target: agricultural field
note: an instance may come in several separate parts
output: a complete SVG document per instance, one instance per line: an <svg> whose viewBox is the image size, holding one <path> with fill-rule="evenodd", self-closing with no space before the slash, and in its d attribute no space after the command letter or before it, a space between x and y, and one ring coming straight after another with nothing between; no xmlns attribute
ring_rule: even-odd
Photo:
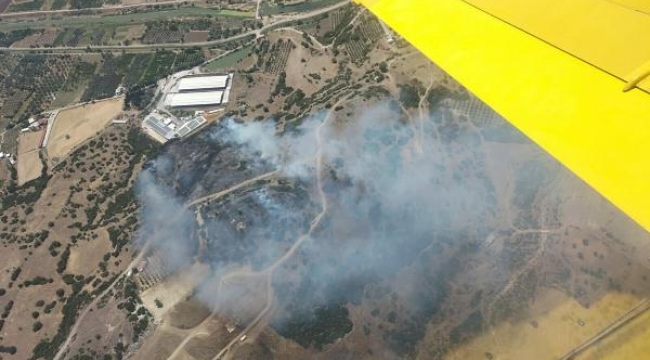
<svg viewBox="0 0 650 360"><path fill-rule="evenodd" d="M31 131L20 135L18 139L17 166L18 186L20 186L31 180L38 178L41 174L43 166L39 154L39 150L40 141L46 130L43 129L37 132Z"/></svg>
<svg viewBox="0 0 650 360"><path fill-rule="evenodd" d="M125 98L121 97L77 106L60 111L54 120L55 122L49 135L47 142L47 148L48 156L53 164L61 161L77 146L95 135L108 124L122 113Z"/></svg>
<svg viewBox="0 0 650 360"><path fill-rule="evenodd" d="M29 1L16 2L9 6L6 11L7 13L15 12L34 11L39 10L43 7L45 0L27 0Z"/></svg>
<svg viewBox="0 0 650 360"><path fill-rule="evenodd" d="M253 45L248 45L224 55L215 60L212 61L203 67L204 71L210 72L218 70L230 69L234 67L234 66L248 57L253 53Z"/></svg>
<svg viewBox="0 0 650 360"><path fill-rule="evenodd" d="M23 39L36 33L36 31L29 29L24 29L20 30L15 30L4 32L0 32L0 46L4 47L8 47L17 41Z"/></svg>
<svg viewBox="0 0 650 360"><path fill-rule="evenodd" d="M264 16L283 14L290 13L305 12L314 10L336 4L341 0L316 0L312 1L306 0L302 1L294 2L289 5L285 5L281 2L275 1L265 1L261 3L260 14Z"/></svg>
<svg viewBox="0 0 650 360"><path fill-rule="evenodd" d="M69 75L66 79L61 90L55 95L55 99L52 103L51 108L60 108L78 102L83 94L88 84L94 76L95 72L101 61L96 54L84 56L84 58L75 64Z"/></svg>
<svg viewBox="0 0 650 360"><path fill-rule="evenodd" d="M156 54L145 53L147 54L136 54L133 59L132 64L128 69L124 76L123 85L129 87L139 84L142 77L146 70L149 66Z"/></svg>
<svg viewBox="0 0 650 360"><path fill-rule="evenodd" d="M291 50L297 46L290 40L279 39L277 42L273 43L268 51L264 52L269 54L266 56L260 56L259 59L263 61L263 71L269 74L276 75L283 71L286 67L288 57ZM258 59L258 66L260 62Z"/></svg>
<svg viewBox="0 0 650 360"><path fill-rule="evenodd" d="M66 9L68 4L67 1L68 0L54 0L52 3L50 10L59 10Z"/></svg>
<svg viewBox="0 0 650 360"><path fill-rule="evenodd" d="M328 13L326 13L314 18L301 21L295 24L295 28L312 36L319 42L324 45L329 45L333 43L337 37L345 31L349 31L349 23L357 13L358 9L350 5L351 6L345 6Z"/></svg>
<svg viewBox="0 0 650 360"><path fill-rule="evenodd" d="M192 42L213 40L225 38L237 35L247 31L253 30L261 26L258 21L253 20L220 16L217 16L206 19L202 18L189 18L182 21L159 21L146 23L146 30L141 39L141 43L148 44L175 43L185 42L188 43ZM201 33L201 38L195 39L186 37L193 32L207 32L207 39L204 33Z"/></svg>
<svg viewBox="0 0 650 360"><path fill-rule="evenodd" d="M115 56L109 53L104 57L102 65L92 79L86 89L81 98L82 103L83 102L111 97L115 94L115 91L122 82L123 76L127 71L133 59L133 54L127 54L119 56Z"/></svg>
<svg viewBox="0 0 650 360"><path fill-rule="evenodd" d="M183 42L188 43L190 43L205 42L209 40L209 31L201 30L191 30L184 34Z"/></svg>
<svg viewBox="0 0 650 360"><path fill-rule="evenodd" d="M58 34L53 43L53 47L76 47L79 43L84 33L84 29L74 28L66 28Z"/></svg>
<svg viewBox="0 0 650 360"><path fill-rule="evenodd" d="M53 28L48 28L50 29L45 29L21 39L11 44L11 47L32 47L30 48L39 47L51 47L58 35L58 30Z"/></svg>
<svg viewBox="0 0 650 360"><path fill-rule="evenodd" d="M193 19L205 19L220 18L226 20L230 19L236 22L242 20L248 19L254 22L252 19L253 14L245 12L237 12L206 8L191 8L167 9L156 11L136 11L124 14L87 16L46 19L37 19L28 22L4 21L0 22L0 31L5 32L16 30L32 29L33 30L53 27L58 28L72 28L76 29L80 28L85 29L90 27L103 28L109 28L119 26L126 26L164 21L171 19L182 19L186 18Z"/></svg>
<svg viewBox="0 0 650 360"><path fill-rule="evenodd" d="M26 126L25 122L29 116L50 109L59 92L74 91L80 85L88 74L83 69L93 64L85 62L91 55L63 55L13 54L2 54L2 72L0 79L0 98L4 104L0 111L0 115L8 121L4 126L13 126L21 122Z"/></svg>
<svg viewBox="0 0 650 360"><path fill-rule="evenodd" d="M365 61L370 50L383 35L383 30L377 20L371 16L364 16L351 31L347 31L338 36L335 41L334 46L337 47L341 45L344 45L345 50L349 55L352 61L358 65L362 64Z"/></svg>
<svg viewBox="0 0 650 360"><path fill-rule="evenodd" d="M172 73L172 69L176 55L174 52L168 51L160 51L156 52L155 56L142 76L140 82L143 84L152 84L156 83L158 79L165 77Z"/></svg>
<svg viewBox="0 0 650 360"><path fill-rule="evenodd" d="M176 53L176 55L172 68L172 72L175 72L191 68L200 64L205 61L205 56L202 50L198 49L199 48L193 49L190 48Z"/></svg>

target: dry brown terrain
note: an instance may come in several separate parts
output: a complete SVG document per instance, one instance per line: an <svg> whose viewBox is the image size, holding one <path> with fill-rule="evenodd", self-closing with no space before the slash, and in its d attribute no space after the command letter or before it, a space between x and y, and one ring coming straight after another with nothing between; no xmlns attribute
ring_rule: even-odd
<svg viewBox="0 0 650 360"><path fill-rule="evenodd" d="M52 44L60 31L54 28L44 29L41 33L34 34L26 37L11 44L11 47L41 47Z"/></svg>
<svg viewBox="0 0 650 360"><path fill-rule="evenodd" d="M73 301L87 302L89 297L124 268L131 258L131 250L128 241L118 244L115 235L109 236L107 230L115 231L116 227L129 232L125 217L115 212L116 195L128 191L134 173L139 167L127 140L128 125L112 125L98 136L83 143L64 162L50 170L52 177L43 189L41 183L16 190L12 197L4 195L0 226L3 251L0 256L0 306L4 310L2 326L2 346L16 346L15 354L3 353L2 358L9 360L29 359L37 343L42 343L38 353L51 357L60 343L51 348L46 345L59 333L61 322L75 322L76 311L68 308ZM91 313L102 317L97 321L90 319L80 333L84 335L84 346L102 351L104 345L114 346L118 341L125 341L118 334L129 336L133 333L131 323L117 305L124 300L123 283L106 303ZM121 209L132 207L132 202L119 205ZM62 332L60 336L66 337L68 332ZM97 336L103 339L100 344Z"/></svg>
<svg viewBox="0 0 650 360"><path fill-rule="evenodd" d="M45 130L41 130L37 132L31 132L31 131L21 135L18 140L17 168L18 176L18 184L21 185L40 176L43 165L39 156L39 146L40 140Z"/></svg>
<svg viewBox="0 0 650 360"><path fill-rule="evenodd" d="M454 227L469 230L441 244L433 240L391 276L363 283L359 299L342 304L354 326L347 334L325 344L322 349L301 345L276 333L269 317L294 311L288 306L276 306L271 292L268 313L241 342L240 334L265 305L263 285L250 282L233 283L241 297L234 315L214 314L191 294L210 270L200 262L171 274L153 265L156 255L145 255L148 264L144 271L117 282L108 295L92 306L70 341L67 360L80 353L99 359L103 354L140 360L211 360L230 343L227 359L345 359L552 360L566 353L650 294L650 236L600 196L526 139L501 130L508 126L503 120L474 110L479 104L438 68L412 48L398 41L393 46L379 39L354 61L349 53L360 48L341 45L338 53L319 44L305 45L303 35L293 30L280 30L256 41L258 48L281 50L254 53L234 66L238 69L228 113L246 120L275 118L278 130L300 123L301 117L324 111L332 115L333 128L344 129L372 109L391 101L395 125L414 134L399 155L406 162L419 150L426 130L440 148L441 172L458 179L475 176L476 169L493 186L494 206L484 214L489 230L458 216L448 219ZM48 144L49 157L58 165L51 170L53 177L32 201L19 201L2 210L2 251L0 255L0 287L7 289L0 299L0 309L9 307L2 330L1 345L16 345L18 353L1 357L12 360L28 359L35 344L53 339L60 324L85 307L71 311L64 306L84 296L93 297L127 267L136 252L130 241L143 235L135 231L138 205L129 191L145 158L132 155L139 143L128 139L132 125L105 127L122 109L121 98L61 111ZM644 314L619 332L575 360L632 359L647 350L649 314ZM296 250L296 268L283 267L276 277L287 281L288 288L302 281L300 262L307 263L307 249ZM343 220L332 217L319 231L337 232L343 243L355 217ZM333 190L321 191L333 210L346 212ZM305 102L292 101L299 90L309 99ZM19 169L19 179L35 175ZM41 285L28 284L39 277L46 279ZM414 312L414 303L431 310ZM437 289L427 297L416 297L429 289ZM281 74L286 74L286 84L279 86Z"/></svg>
<svg viewBox="0 0 650 360"><path fill-rule="evenodd" d="M78 145L95 135L122 112L124 98L120 97L74 107L60 111L56 117L47 145L48 157L55 163L61 160Z"/></svg>
<svg viewBox="0 0 650 360"><path fill-rule="evenodd" d="M209 32L207 31L189 31L184 37L184 42L188 43L197 42L204 42L208 40L209 36Z"/></svg>

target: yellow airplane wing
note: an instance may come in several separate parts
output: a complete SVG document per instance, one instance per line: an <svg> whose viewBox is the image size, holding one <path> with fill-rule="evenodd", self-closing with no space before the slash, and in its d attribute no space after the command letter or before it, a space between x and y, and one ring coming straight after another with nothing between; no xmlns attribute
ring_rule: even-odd
<svg viewBox="0 0 650 360"><path fill-rule="evenodd" d="M361 3L472 92L646 229L650 229L650 2L642 0L356 0Z"/></svg>

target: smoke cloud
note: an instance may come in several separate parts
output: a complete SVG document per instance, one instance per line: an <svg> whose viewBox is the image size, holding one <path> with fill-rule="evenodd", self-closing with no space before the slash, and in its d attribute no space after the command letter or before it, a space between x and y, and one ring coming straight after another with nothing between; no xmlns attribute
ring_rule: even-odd
<svg viewBox="0 0 650 360"><path fill-rule="evenodd" d="M190 140L168 146L152 167L141 174L137 189L142 208L143 231L153 234L152 243L170 258L175 267L191 263L197 255L198 232L207 232L206 254L201 256L211 264L213 274L198 291L199 297L219 311L239 311L252 299L259 299L266 288L260 277L251 276L224 283L223 279L237 272L256 273L273 266L302 237L300 247L273 272L272 284L275 298L274 325L280 328L299 314L309 314L312 308L329 304L360 303L367 284L381 284L391 280L403 269L418 261L423 251L481 242L494 228L492 214L496 201L492 184L486 175L483 155L477 148L481 140L478 134L452 118L450 112L438 112L420 122L407 122L387 106L378 106L364 112L358 119L346 123L322 113L307 119L293 132L279 135L273 121L243 122L228 119ZM443 296L439 282L444 273L450 271L447 263L427 264L427 273L400 286L400 294L414 308L413 313L431 315L431 306ZM204 222L200 231L193 214L184 204L200 196L225 189L273 169L279 171L275 181L265 180L237 190L199 208ZM309 229L325 205L325 214L310 234ZM185 180L191 163L195 162L190 181ZM248 313L249 319L261 309L259 305ZM321 186L325 196L325 204L319 197ZM320 155L323 168L318 169Z"/></svg>

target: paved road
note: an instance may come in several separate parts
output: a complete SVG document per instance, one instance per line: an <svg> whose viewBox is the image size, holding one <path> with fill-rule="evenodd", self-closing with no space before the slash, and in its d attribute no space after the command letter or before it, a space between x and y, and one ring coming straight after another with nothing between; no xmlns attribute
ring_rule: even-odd
<svg viewBox="0 0 650 360"><path fill-rule="evenodd" d="M253 30L233 36L228 38L215 40L205 42L189 43L144 44L138 44L126 46L120 45L104 45L81 47L62 47L40 48L18 47L11 48L5 47L0 47L0 52L43 52L44 50L56 52L84 52L89 49L94 50L120 50L124 49L128 50L147 49L177 49L199 47L208 47L222 44L241 39L251 36L260 37L264 32L288 23L313 17L329 12L349 4L350 0L345 0L327 7L312 11L289 16L280 20L265 25L259 29Z"/></svg>
<svg viewBox="0 0 650 360"><path fill-rule="evenodd" d="M611 323L591 338L577 347L573 349L559 359L560 360L573 360L581 353L607 336L618 330L643 313L650 309L650 300L646 299L641 302Z"/></svg>
<svg viewBox="0 0 650 360"><path fill-rule="evenodd" d="M116 5L96 8L74 9L46 10L40 10L20 12L1 13L0 18L6 18L25 17L47 15L75 15L94 14L104 12L110 12L118 10L124 10L147 7L171 5L196 2L202 0L166 0L168 1L155 2L151 2L129 5Z"/></svg>

